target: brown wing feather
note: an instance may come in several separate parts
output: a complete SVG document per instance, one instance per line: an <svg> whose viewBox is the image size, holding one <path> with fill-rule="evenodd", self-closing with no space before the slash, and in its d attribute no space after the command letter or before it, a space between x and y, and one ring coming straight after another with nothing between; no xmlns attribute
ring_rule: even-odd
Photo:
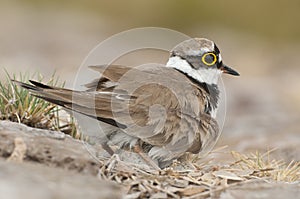
<svg viewBox="0 0 300 199"><path fill-rule="evenodd" d="M89 66L89 68L98 72L101 73L101 77L94 80L91 83L85 84L85 87L88 88L88 91L100 91L98 90L107 91L114 91L112 90L116 87L114 86L110 86L106 85L106 83L111 82L118 82L119 80L127 71L132 70L132 68L130 67L119 65L99 65L95 66Z"/></svg>
<svg viewBox="0 0 300 199"><path fill-rule="evenodd" d="M112 81L116 82L128 71L132 69L131 67L119 65L99 65L95 66L89 66L89 68L98 72L102 74L102 76Z"/></svg>
<svg viewBox="0 0 300 199"><path fill-rule="evenodd" d="M108 78L120 81L119 85L115 87L115 90L122 90L130 94L127 95L136 97L128 103L130 104L124 104L124 111L128 111L128 115L122 116L115 114L115 120L130 127L125 132L130 135L140 138L146 142L156 146L164 146L169 143L168 149L172 151L185 151L178 146L180 145L186 150L192 145L197 145L189 142L196 137L195 132L201 131L199 114L204 111L204 90L201 90L182 74L177 71L155 66L151 67L133 69L120 67L111 66L110 71L115 71L121 68L126 71L126 75L119 75L118 78L109 76L110 73L105 73ZM185 144L174 143L174 140L184 140ZM162 128L156 128L161 123L163 123ZM198 151L202 144L198 143ZM183 132L181 126L184 126L185 132ZM197 150L194 146L192 152ZM103 67L100 71L103 72Z"/></svg>

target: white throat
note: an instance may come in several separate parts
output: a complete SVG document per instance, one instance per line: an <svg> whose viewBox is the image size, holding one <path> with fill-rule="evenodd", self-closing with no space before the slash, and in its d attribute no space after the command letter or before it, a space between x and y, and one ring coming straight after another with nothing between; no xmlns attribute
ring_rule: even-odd
<svg viewBox="0 0 300 199"><path fill-rule="evenodd" d="M203 68L195 69L185 60L177 56L173 56L175 57L170 57L166 65L168 67L175 68L185 73L196 80L200 82L205 83L212 85L213 84L217 85L219 78L222 72L219 70L215 68L213 69L209 69Z"/></svg>

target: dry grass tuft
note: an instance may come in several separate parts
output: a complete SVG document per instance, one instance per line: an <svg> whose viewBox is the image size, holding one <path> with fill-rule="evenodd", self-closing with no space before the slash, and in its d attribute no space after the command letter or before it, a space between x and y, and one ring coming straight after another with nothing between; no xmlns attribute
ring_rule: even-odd
<svg viewBox="0 0 300 199"><path fill-rule="evenodd" d="M300 162L292 161L288 164L281 160L270 159L271 153L275 150L270 150L263 154L258 152L252 153L248 155L233 151L231 153L236 161L230 166L236 167L243 171L249 170L253 173L250 175L260 178L268 178L280 182L294 182L300 179Z"/></svg>
<svg viewBox="0 0 300 199"><path fill-rule="evenodd" d="M28 79L36 79L40 82L45 79L39 74L37 74L30 76L28 74L22 75L21 73L17 79L16 75L10 76L7 72L6 75L7 78L5 82L0 82L0 120L9 120L15 122L22 123L32 127L44 129L55 130L61 131L74 137L78 136L78 135L74 121L74 119L63 111L57 106L38 98L33 96L25 89L19 87L12 82L11 79L20 81L28 83ZM65 83L60 83L58 78L53 74L49 81L46 84L50 86L58 86L63 87Z"/></svg>

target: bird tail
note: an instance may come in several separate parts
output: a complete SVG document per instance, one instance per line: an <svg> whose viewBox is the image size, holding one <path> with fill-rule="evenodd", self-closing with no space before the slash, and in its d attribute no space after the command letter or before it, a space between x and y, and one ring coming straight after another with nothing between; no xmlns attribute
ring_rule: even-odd
<svg viewBox="0 0 300 199"><path fill-rule="evenodd" d="M96 95L92 93L77 91L73 91L73 90L56 87L50 86L31 80L30 79L30 84L25 83L14 80L12 80L15 84L23 88L28 90L33 95L37 97L45 100L52 103L60 106L68 110L77 112L110 124L116 126L120 126L114 121L112 112L109 108L111 107L111 95L105 93L100 95ZM102 105L100 106L95 106L95 104Z"/></svg>
<svg viewBox="0 0 300 199"><path fill-rule="evenodd" d="M49 86L36 81L30 80L28 81L32 84L29 84L15 80L11 80L12 82L21 87L28 90L32 95L50 102L64 107L67 104L72 104L72 90L55 87Z"/></svg>

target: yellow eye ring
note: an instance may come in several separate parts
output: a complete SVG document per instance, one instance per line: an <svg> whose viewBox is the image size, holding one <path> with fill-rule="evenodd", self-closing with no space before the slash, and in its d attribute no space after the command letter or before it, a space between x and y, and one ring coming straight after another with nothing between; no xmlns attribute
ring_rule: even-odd
<svg viewBox="0 0 300 199"><path fill-rule="evenodd" d="M208 66L211 66L215 64L217 60L217 56L213 53L209 52L211 53L207 53L202 56L202 62ZM204 59L208 56L211 55L213 56L213 61L210 63L209 63Z"/></svg>

